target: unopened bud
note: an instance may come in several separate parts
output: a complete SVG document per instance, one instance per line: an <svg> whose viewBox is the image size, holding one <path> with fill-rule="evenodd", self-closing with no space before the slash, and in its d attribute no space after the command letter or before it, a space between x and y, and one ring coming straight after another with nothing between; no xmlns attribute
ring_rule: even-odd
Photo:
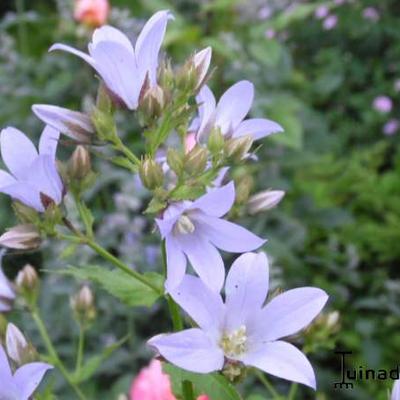
<svg viewBox="0 0 400 400"><path fill-rule="evenodd" d="M86 325L94 320L96 316L96 311L93 292L88 285L84 285L75 295L71 297L71 307L75 314L77 321L81 324Z"/></svg>
<svg viewBox="0 0 400 400"><path fill-rule="evenodd" d="M248 204L248 209L249 213L253 215L273 208L278 205L285 195L285 191L275 190L277 191L269 190L265 190L250 197Z"/></svg>
<svg viewBox="0 0 400 400"><path fill-rule="evenodd" d="M139 174L142 182L145 187L150 190L153 190L161 186L162 186L164 180L164 176L162 168L154 159L149 158L145 158L141 163L139 167Z"/></svg>
<svg viewBox="0 0 400 400"><path fill-rule="evenodd" d="M248 153L253 143L253 138L249 135L245 135L247 136L243 136L236 138L232 138L228 139L225 143L225 153L228 159L232 159L234 161L238 162L242 160Z"/></svg>
<svg viewBox="0 0 400 400"><path fill-rule="evenodd" d="M188 132L190 133L187 133L184 139L184 144L185 154L189 153L196 145L197 144L196 133L192 132Z"/></svg>
<svg viewBox="0 0 400 400"><path fill-rule="evenodd" d="M106 112L95 107L91 115L91 121L95 127L95 131L98 138L103 141L112 140L117 136L117 130L115 122L113 112Z"/></svg>
<svg viewBox="0 0 400 400"><path fill-rule="evenodd" d="M340 315L338 311L335 311L328 313L326 320L326 326L331 329L335 329L338 325L340 317Z"/></svg>
<svg viewBox="0 0 400 400"><path fill-rule="evenodd" d="M196 67L193 61L193 57L186 61L184 65L177 71L176 78L176 86L181 90L185 92L190 92L195 90L198 85L198 74L196 70Z"/></svg>
<svg viewBox="0 0 400 400"><path fill-rule="evenodd" d="M196 89L200 88L204 82L210 65L212 53L211 47L207 47L194 55L193 60L194 65L196 74Z"/></svg>
<svg viewBox="0 0 400 400"><path fill-rule="evenodd" d="M172 171L174 171L178 176L182 172L184 164L183 155L181 154L176 150L172 148L169 148L167 152L167 162Z"/></svg>
<svg viewBox="0 0 400 400"><path fill-rule="evenodd" d="M225 142L225 139L219 127L214 127L211 131L208 140L208 148L210 152L214 155L219 153L223 150Z"/></svg>
<svg viewBox="0 0 400 400"><path fill-rule="evenodd" d="M207 149L197 144L190 152L186 154L185 159L185 171L190 175L194 175L202 173L206 167L207 163L208 152Z"/></svg>
<svg viewBox="0 0 400 400"><path fill-rule="evenodd" d="M170 62L169 61L165 61L161 66L159 69L159 76L158 80L157 80L164 91L169 91L173 86L174 77L174 73Z"/></svg>
<svg viewBox="0 0 400 400"><path fill-rule="evenodd" d="M236 198L235 200L237 204L245 204L248 200L250 194L252 190L254 184L254 180L251 175L246 174L240 177L236 185Z"/></svg>
<svg viewBox="0 0 400 400"><path fill-rule="evenodd" d="M32 223L38 220L38 214L36 210L25 205L18 201L14 201L13 204L13 209L18 219L23 223Z"/></svg>
<svg viewBox="0 0 400 400"><path fill-rule="evenodd" d="M140 103L140 109L144 114L146 118L151 119L156 118L160 116L164 108L165 104L165 98L163 90L160 86L156 85L148 89L145 93Z"/></svg>
<svg viewBox="0 0 400 400"><path fill-rule="evenodd" d="M36 227L31 224L21 224L23 225L18 225L7 230L4 234L0 236L0 246L3 246L14 249L27 250L35 249L39 247L41 243L41 239L40 234Z"/></svg>
<svg viewBox="0 0 400 400"><path fill-rule="evenodd" d="M36 350L31 343L28 342L18 327L11 323L8 323L6 331L6 343L7 353L10 358L19 366L38 360L38 355Z"/></svg>
<svg viewBox="0 0 400 400"><path fill-rule="evenodd" d="M82 145L78 145L74 151L68 163L68 174L71 180L82 180L87 177L91 170L91 159L90 154L86 147Z"/></svg>
<svg viewBox="0 0 400 400"><path fill-rule="evenodd" d="M36 270L30 265L28 264L18 273L15 281L17 289L20 294L25 300L28 306L34 306L36 303L39 287L40 282Z"/></svg>

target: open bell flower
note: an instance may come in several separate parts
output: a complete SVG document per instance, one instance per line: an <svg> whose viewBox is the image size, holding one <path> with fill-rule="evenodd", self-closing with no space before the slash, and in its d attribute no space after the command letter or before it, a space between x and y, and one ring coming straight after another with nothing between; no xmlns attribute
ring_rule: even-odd
<svg viewBox="0 0 400 400"><path fill-rule="evenodd" d="M194 201L184 201L171 204L164 212L162 218L156 220L162 237L165 241L167 260L167 279L165 285L167 291L177 287L185 276L187 258L203 282L213 290L219 292L223 284L225 273L223 260L217 248L227 252L240 253L257 249L265 243L265 241L239 225L228 221L221 218L231 209L235 199L235 191L233 181L222 187L211 189L204 195Z"/></svg>
<svg viewBox="0 0 400 400"><path fill-rule="evenodd" d="M60 50L68 52L78 56L92 66L103 80L109 91L126 105L129 109L133 110L137 108L142 87L147 76L151 87L156 85L156 75L158 64L158 56L165 33L168 21L172 16L169 11L165 10L156 13L148 20L138 37L134 48L131 42L126 35L117 29L107 25L95 30L91 42L88 47L89 54L85 53L67 45L57 43L52 46L49 51Z"/></svg>
<svg viewBox="0 0 400 400"><path fill-rule="evenodd" d="M12 305L15 299L16 295L14 290L10 282L5 275L3 271L1 265L0 268L0 313L7 312L11 310L12 309Z"/></svg>
<svg viewBox="0 0 400 400"><path fill-rule="evenodd" d="M30 399L32 395L39 385L47 371L53 368L51 365L40 362L35 362L26 364L17 369L13 374L3 346L0 345L0 375L1 379L0 392L0 399L26 400Z"/></svg>
<svg viewBox="0 0 400 400"><path fill-rule="evenodd" d="M62 200L64 188L63 183L57 170L55 157L59 136L59 132L48 126L43 131L39 144L39 151L37 151L34 145L26 135L17 129L10 127L2 130L0 134L0 147L2 159L10 172L0 170L0 192L4 193L26 205L40 212L44 212L47 207L50 203L60 204Z"/></svg>
<svg viewBox="0 0 400 400"><path fill-rule="evenodd" d="M288 380L304 384L315 389L316 383L313 368L303 353L291 344L280 339L297 333L309 324L319 313L328 299L327 293L318 288L306 287L290 290L275 297L263 307L268 292L269 280L268 262L265 253L245 253L235 260L227 276L225 287L225 303L219 293L212 291L197 277L186 275L180 286L171 291L171 295L177 304L185 310L198 327L184 330L176 333L158 335L149 340L148 344L155 349L168 361L183 369L199 373L209 373L222 370L230 365L241 365L258 368L269 374Z"/></svg>
<svg viewBox="0 0 400 400"><path fill-rule="evenodd" d="M227 138L237 138L248 135L254 140L260 139L274 133L283 132L283 128L275 122L267 119L257 118L244 119L250 110L254 97L254 86L250 81L242 80L230 87L222 96L217 104L214 95L208 86L203 86L196 98L197 103L199 106L199 114L192 124L191 129L196 128L197 136L197 140L203 142L207 140L212 129L219 128L222 134Z"/></svg>

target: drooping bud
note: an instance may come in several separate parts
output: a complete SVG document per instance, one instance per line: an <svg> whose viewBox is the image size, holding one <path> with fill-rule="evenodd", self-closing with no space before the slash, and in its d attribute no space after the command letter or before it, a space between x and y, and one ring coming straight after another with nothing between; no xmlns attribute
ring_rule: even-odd
<svg viewBox="0 0 400 400"><path fill-rule="evenodd" d="M18 225L7 230L4 234L0 236L0 246L3 246L14 249L28 250L35 249L39 247L41 243L41 239L40 234L36 227L31 224L21 224L23 225Z"/></svg>
<svg viewBox="0 0 400 400"><path fill-rule="evenodd" d="M27 264L17 275L15 282L16 284L17 290L24 299L26 301L27 305L32 307L36 304L40 283L39 278L35 269L31 265Z"/></svg>
<svg viewBox="0 0 400 400"><path fill-rule="evenodd" d="M153 190L163 185L164 177L163 171L161 165L157 163L154 159L149 158L145 158L141 163L139 167L139 175L143 184L148 190Z"/></svg>
<svg viewBox="0 0 400 400"><path fill-rule="evenodd" d="M176 149L170 147L167 151L167 162L172 171L173 171L178 175L180 175L183 169L184 163L183 155L179 153Z"/></svg>
<svg viewBox="0 0 400 400"><path fill-rule="evenodd" d="M214 155L218 154L223 150L225 142L225 139L219 127L214 127L211 131L208 140L208 145L207 145L210 152Z"/></svg>
<svg viewBox="0 0 400 400"><path fill-rule="evenodd" d="M250 197L247 205L249 213L253 215L273 208L277 206L283 198L285 194L285 191L275 190L265 190Z"/></svg>
<svg viewBox="0 0 400 400"><path fill-rule="evenodd" d="M78 180L80 181L86 178L91 171L91 159L90 154L86 147L82 145L78 145L74 151L68 163L68 175L70 179L74 180Z"/></svg>
<svg viewBox="0 0 400 400"><path fill-rule="evenodd" d="M163 90L160 86L154 85L147 90L144 95L140 103L140 110L143 112L144 116L147 120L151 120L160 116L164 108L165 104L165 98Z"/></svg>
<svg viewBox="0 0 400 400"><path fill-rule="evenodd" d="M199 89L203 84L207 75L209 68L211 60L212 54L212 47L208 47L193 55L193 61L196 73L196 89Z"/></svg>
<svg viewBox="0 0 400 400"><path fill-rule="evenodd" d="M197 175L202 173L206 167L207 163L208 153L207 149L197 144L190 152L186 154L184 162L185 170L189 175Z"/></svg>
<svg viewBox="0 0 400 400"><path fill-rule="evenodd" d="M73 296L72 296L70 301L71 307L74 312L77 322L83 326L87 326L89 324L95 319L96 315L96 310L95 305L94 296L92 291L88 285L83 285L79 291Z"/></svg>
<svg viewBox="0 0 400 400"><path fill-rule="evenodd" d="M241 161L248 153L253 143L253 138L249 135L245 135L247 136L243 136L236 138L232 138L228 139L225 143L225 153L227 158L237 162Z"/></svg>

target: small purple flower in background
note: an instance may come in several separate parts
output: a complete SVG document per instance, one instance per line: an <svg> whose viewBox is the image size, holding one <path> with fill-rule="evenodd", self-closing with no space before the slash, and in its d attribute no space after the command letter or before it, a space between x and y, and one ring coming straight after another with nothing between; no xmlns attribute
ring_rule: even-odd
<svg viewBox="0 0 400 400"><path fill-rule="evenodd" d="M272 375L292 381L302 383L315 389L316 385L313 368L304 354L291 344L279 339L295 334L308 325L319 313L329 297L322 289L307 287L293 289L277 296L263 307L269 289L269 276L267 256L263 253L245 253L235 260L227 276L225 287L226 298L224 303L220 295L212 291L198 278L186 275L179 287L171 291L171 296L189 315L197 323L198 327L171 334L158 335L149 340L149 345L157 350L165 359L181 368L198 373L208 373L221 370L230 365L240 363L244 365L258 368Z"/></svg>
<svg viewBox="0 0 400 400"><path fill-rule="evenodd" d="M32 142L20 130L10 127L2 130L0 136L1 157L11 174L0 169L0 192L6 194L28 206L40 212L44 212L47 206L52 202L56 204L60 204L63 197L64 186L57 170L55 157L59 136L59 132L48 126L43 131L40 139L38 152Z"/></svg>
<svg viewBox="0 0 400 400"><path fill-rule="evenodd" d="M92 41L88 47L89 55L64 44L54 44L49 51L58 50L69 52L83 59L95 69L111 92L118 98L123 101L130 110L137 109L141 90L147 75L151 86L156 86L156 72L158 64L158 56L165 33L168 21L172 16L169 11L159 11L148 20L138 37L134 48L126 35L117 29L110 26L104 26L95 30L93 34Z"/></svg>
<svg viewBox="0 0 400 400"><path fill-rule="evenodd" d="M236 138L247 135L252 136L254 140L260 139L274 133L282 132L283 128L277 123L267 119L257 118L248 119L244 120L250 109L253 102L254 94L254 86L251 82L243 80L230 87L222 96L217 105L214 95L208 86L203 86L196 98L197 103L199 106L199 115L193 122L193 126L197 127L197 140L203 142L207 139L211 130L215 127L219 128L224 136Z"/></svg>
<svg viewBox="0 0 400 400"><path fill-rule="evenodd" d="M265 33L266 38L271 39L273 39L276 35L276 31L273 29L267 29Z"/></svg>
<svg viewBox="0 0 400 400"><path fill-rule="evenodd" d="M383 128L383 133L388 136L391 136L395 134L398 130L400 126L400 124L398 120L396 119L392 119L387 122L386 123Z"/></svg>
<svg viewBox="0 0 400 400"><path fill-rule="evenodd" d="M320 19L326 18L328 16L329 12L329 8L327 6L321 5L323 6L320 6L316 9L314 14L315 18Z"/></svg>
<svg viewBox="0 0 400 400"><path fill-rule="evenodd" d="M235 199L235 191L233 181L222 187L212 189L194 202L188 201L181 202L170 205L165 211L162 218L156 219L162 238L165 239L167 258L167 279L164 287L169 291L177 287L181 282L185 274L187 262L186 256L195 270L205 284L215 291L220 291L225 275L223 260L217 248L228 252L239 253L254 250L263 245L265 241L241 226L221 218L231 209Z"/></svg>
<svg viewBox="0 0 400 400"><path fill-rule="evenodd" d="M396 380L393 387L391 395L391 399L389 400L400 400L400 380Z"/></svg>
<svg viewBox="0 0 400 400"><path fill-rule="evenodd" d="M335 0L334 3L336 5L342 5L347 1L345 0Z"/></svg>
<svg viewBox="0 0 400 400"><path fill-rule="evenodd" d="M27 400L30 398L39 385L47 371L53 368L51 365L40 362L35 362L24 365L16 370L14 374L12 372L5 352L3 346L0 345L0 375L1 379L0 392L0 399Z"/></svg>
<svg viewBox="0 0 400 400"><path fill-rule="evenodd" d="M5 275L3 271L1 265L0 267L0 313L8 312L12 309L12 305L15 299L16 295L14 290L11 284ZM4 253L4 249L1 253L1 257L2 257Z"/></svg>
<svg viewBox="0 0 400 400"><path fill-rule="evenodd" d="M373 108L377 111L381 113L388 113L392 110L393 104L391 98L385 95L381 95L381 96L376 97L373 102Z"/></svg>
<svg viewBox="0 0 400 400"><path fill-rule="evenodd" d="M377 22L380 18L379 12L378 12L376 8L372 7L368 7L364 9L362 13L364 19L369 20L373 22Z"/></svg>
<svg viewBox="0 0 400 400"><path fill-rule="evenodd" d="M323 24L323 28L326 30L331 30L336 27L336 26L338 22L338 17L335 15L330 15L324 19Z"/></svg>
<svg viewBox="0 0 400 400"><path fill-rule="evenodd" d="M268 19L272 14L272 9L270 7L266 6L265 6L258 11L258 15L259 19L264 20Z"/></svg>

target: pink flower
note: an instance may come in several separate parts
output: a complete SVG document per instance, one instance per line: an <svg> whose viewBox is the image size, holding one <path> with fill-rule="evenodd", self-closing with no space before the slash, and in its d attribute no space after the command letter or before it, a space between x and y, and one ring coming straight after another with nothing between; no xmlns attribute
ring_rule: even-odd
<svg viewBox="0 0 400 400"><path fill-rule="evenodd" d="M209 400L209 397L206 395L203 395L199 396L197 400Z"/></svg>
<svg viewBox="0 0 400 400"><path fill-rule="evenodd" d="M317 19L321 19L327 17L329 13L329 8L327 6L321 5L323 6L320 6L316 9L315 14L314 14Z"/></svg>
<svg viewBox="0 0 400 400"><path fill-rule="evenodd" d="M76 0L74 10L74 18L78 21L85 24L89 25L93 27L98 27L104 25L106 22L109 14L110 8L108 0Z"/></svg>
<svg viewBox="0 0 400 400"><path fill-rule="evenodd" d="M376 97L373 102L373 108L377 111L381 113L389 113L392 109L393 104L391 98L385 95L381 95L377 97Z"/></svg>
<svg viewBox="0 0 400 400"><path fill-rule="evenodd" d="M336 15L329 15L328 17L324 19L323 24L323 28L326 30L330 30L334 28L337 25L338 19Z"/></svg>
<svg viewBox="0 0 400 400"><path fill-rule="evenodd" d="M188 133L185 138L185 152L186 154L190 152L195 146L197 143L196 137L196 133L190 132L192 133Z"/></svg>

